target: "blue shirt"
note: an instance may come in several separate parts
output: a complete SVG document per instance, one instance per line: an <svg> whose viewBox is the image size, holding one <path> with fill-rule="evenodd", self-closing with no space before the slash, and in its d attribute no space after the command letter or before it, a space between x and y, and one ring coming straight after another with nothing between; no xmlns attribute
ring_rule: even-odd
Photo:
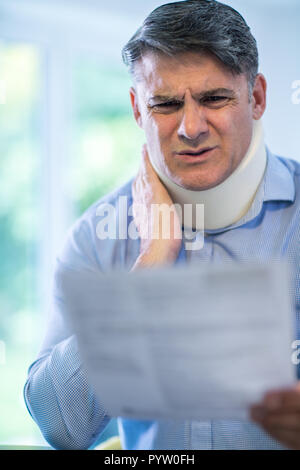
<svg viewBox="0 0 300 470"><path fill-rule="evenodd" d="M94 394L83 371L75 337L68 328L56 295L54 282L53 298L47 334L38 357L29 369L27 381L24 390L25 401L32 416L40 428L45 438L55 449L87 449L95 443L110 420L100 400ZM252 205L247 214L236 223L223 229L210 231L205 234L204 246L201 250L185 252L183 243L177 262L186 263L193 261L218 263L231 259L244 260L285 258L289 261L295 273L293 288L296 324L295 339L299 338L300 284L299 256L300 236L300 164L294 161L274 156L268 151L267 168ZM194 421L145 421L119 418L118 425L123 449L280 449L285 448L252 422L232 420ZM100 240L96 233L99 216L95 213L99 204L105 202L118 206L119 196L127 196L129 207L132 201L130 182L123 187L92 205L70 229L63 249L57 260L57 271L72 268L78 270L91 268L106 272L112 269L131 269L139 254L139 239L108 239ZM127 216L127 224L132 223L132 217Z"/></svg>

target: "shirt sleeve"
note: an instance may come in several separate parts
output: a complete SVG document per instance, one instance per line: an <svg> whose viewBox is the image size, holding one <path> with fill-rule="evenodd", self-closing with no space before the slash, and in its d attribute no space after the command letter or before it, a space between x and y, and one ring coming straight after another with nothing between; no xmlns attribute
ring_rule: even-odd
<svg viewBox="0 0 300 470"><path fill-rule="evenodd" d="M91 226L87 220L80 219L69 232L61 254L57 259L54 275L51 305L45 336L38 357L28 370L28 377L24 389L24 396L26 405L31 415L39 427L42 433L51 446L57 449L87 449L93 445L110 420L103 406L95 395L85 376L78 350L76 338L70 329L64 316L58 292L57 279L65 269L101 269L99 262L95 254L95 246L93 242Z"/></svg>

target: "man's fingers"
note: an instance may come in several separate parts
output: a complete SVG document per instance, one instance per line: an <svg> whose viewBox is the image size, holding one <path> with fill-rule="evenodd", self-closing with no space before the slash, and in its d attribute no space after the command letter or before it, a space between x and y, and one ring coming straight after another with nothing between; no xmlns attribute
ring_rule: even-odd
<svg viewBox="0 0 300 470"><path fill-rule="evenodd" d="M295 387L284 390L276 391L267 393L264 398L262 402L262 406L268 410L289 411L289 410L300 411L300 389L298 384Z"/></svg>
<svg viewBox="0 0 300 470"><path fill-rule="evenodd" d="M275 439L279 441L289 448L298 449L300 448L300 412L293 410L289 412L285 411L281 408L276 410L269 410L262 405L252 406L250 415L251 419L264 429L265 431Z"/></svg>
<svg viewBox="0 0 300 470"><path fill-rule="evenodd" d="M290 449L296 450L300 450L300 448L299 433L294 430L284 429L275 427L263 426L262 426L266 433L267 433L274 439L278 441L284 446Z"/></svg>
<svg viewBox="0 0 300 470"><path fill-rule="evenodd" d="M265 427L269 427L282 429L298 431L300 435L300 413L298 412L283 413L275 412L269 412L259 417L256 421Z"/></svg>
<svg viewBox="0 0 300 470"><path fill-rule="evenodd" d="M158 178L154 169L151 163L146 144L144 144L142 148L142 159L141 166L143 175L146 179L147 181L147 178L153 178L158 179Z"/></svg>
<svg viewBox="0 0 300 470"><path fill-rule="evenodd" d="M147 173L147 172L149 165L149 157L146 144L144 144L142 148L142 152L141 167L143 172Z"/></svg>

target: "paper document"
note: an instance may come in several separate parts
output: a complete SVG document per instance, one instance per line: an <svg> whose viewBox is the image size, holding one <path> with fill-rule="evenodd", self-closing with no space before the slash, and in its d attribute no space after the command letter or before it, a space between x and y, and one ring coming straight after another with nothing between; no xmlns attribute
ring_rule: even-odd
<svg viewBox="0 0 300 470"><path fill-rule="evenodd" d="M76 333L80 352L87 375L100 401L111 416L121 416L139 419L200 419L247 418L249 406L262 398L264 392L279 387L292 385L295 381L295 370L291 360L293 335L293 315L289 290L289 278L287 265L279 263L257 264L238 264L228 263L219 267L208 265L142 270L131 273L115 272L104 274L92 271L65 271L60 281L65 311Z"/></svg>

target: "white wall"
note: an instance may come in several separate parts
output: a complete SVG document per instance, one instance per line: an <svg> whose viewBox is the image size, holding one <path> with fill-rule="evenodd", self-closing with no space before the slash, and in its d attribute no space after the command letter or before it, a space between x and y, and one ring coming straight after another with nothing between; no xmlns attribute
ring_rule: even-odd
<svg viewBox="0 0 300 470"><path fill-rule="evenodd" d="M292 96L296 90L292 88L292 83L300 79L300 0L228 0L226 2L243 14L251 28L257 40L260 57L260 70L266 77L268 85L268 103L264 121L267 144L273 152L296 159L300 162L300 104L292 104ZM300 98L300 91L297 97Z"/></svg>

